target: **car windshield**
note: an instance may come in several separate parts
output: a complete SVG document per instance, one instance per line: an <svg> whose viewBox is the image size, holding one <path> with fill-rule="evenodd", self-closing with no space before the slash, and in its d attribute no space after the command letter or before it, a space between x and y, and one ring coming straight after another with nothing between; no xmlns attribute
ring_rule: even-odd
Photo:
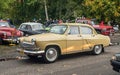
<svg viewBox="0 0 120 75"><path fill-rule="evenodd" d="M67 26L63 25L57 25L52 27L51 26L50 32L53 33L57 34L61 34L65 33L65 32L67 28Z"/></svg>
<svg viewBox="0 0 120 75"><path fill-rule="evenodd" d="M32 27L33 31L40 30L44 30L44 29L43 25L39 24L34 24L36 25L32 25Z"/></svg>
<svg viewBox="0 0 120 75"><path fill-rule="evenodd" d="M9 22L0 22L0 26L10 27L8 23Z"/></svg>

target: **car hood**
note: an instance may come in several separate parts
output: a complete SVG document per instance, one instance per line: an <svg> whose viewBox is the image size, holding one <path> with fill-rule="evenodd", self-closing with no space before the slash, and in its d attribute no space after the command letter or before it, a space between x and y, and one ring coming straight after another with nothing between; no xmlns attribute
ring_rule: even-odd
<svg viewBox="0 0 120 75"><path fill-rule="evenodd" d="M48 31L46 30L37 30L34 32L39 33L46 33Z"/></svg>
<svg viewBox="0 0 120 75"><path fill-rule="evenodd" d="M32 38L33 39L36 39L36 41L49 41L60 40L64 40L65 39L65 35L61 34L48 33L44 33L42 34L33 35L29 36L21 37L20 40L22 41L26 41L30 42Z"/></svg>
<svg viewBox="0 0 120 75"><path fill-rule="evenodd" d="M1 31L0 29L0 34L6 33L8 37L9 36L11 35L11 32Z"/></svg>
<svg viewBox="0 0 120 75"><path fill-rule="evenodd" d="M8 35L6 36L11 36L13 32L13 35L18 36L22 36L21 32L22 34L22 32L14 28L8 27L0 27L0 33L6 33Z"/></svg>
<svg viewBox="0 0 120 75"><path fill-rule="evenodd" d="M15 31L15 28L5 27L0 27L0 31Z"/></svg>

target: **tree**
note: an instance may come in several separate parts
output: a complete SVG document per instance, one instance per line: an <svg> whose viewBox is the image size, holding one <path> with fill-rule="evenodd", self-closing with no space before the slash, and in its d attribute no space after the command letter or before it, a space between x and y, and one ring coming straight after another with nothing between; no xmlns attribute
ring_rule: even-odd
<svg viewBox="0 0 120 75"><path fill-rule="evenodd" d="M13 8L9 7L9 4L13 3L14 0L1 0L0 3L0 17L4 19L11 17L9 15L10 11L8 11L12 9Z"/></svg>
<svg viewBox="0 0 120 75"><path fill-rule="evenodd" d="M111 20L115 20L119 22L120 18L120 0L46 0L46 6L48 10L48 17L54 19L75 19L77 17L84 16L90 18L95 18L99 20L99 21L103 20L107 22L107 21ZM0 3L0 17L3 18L10 18L14 20L18 20L22 22L29 21L34 20L32 19L37 19L41 18L43 22L46 18L45 14L44 1L45 0L1 0Z"/></svg>
<svg viewBox="0 0 120 75"><path fill-rule="evenodd" d="M115 18L118 18L116 17L120 16L120 14L118 10L120 7L117 2L120 0L112 1L114 0L99 0L101 1L97 0L84 0L83 4L87 13L84 13L90 16L91 14L92 16L90 17L94 17L98 19L99 20L103 20L107 22L107 21L112 20Z"/></svg>

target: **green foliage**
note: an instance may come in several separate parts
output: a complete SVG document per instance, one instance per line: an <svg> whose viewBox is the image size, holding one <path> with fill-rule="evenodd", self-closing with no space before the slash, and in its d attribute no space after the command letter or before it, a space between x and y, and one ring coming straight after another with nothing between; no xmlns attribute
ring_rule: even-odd
<svg viewBox="0 0 120 75"><path fill-rule="evenodd" d="M90 18L95 18L99 20L99 21L103 20L107 22L107 21L111 20L115 20L119 21L120 19L120 0L46 0L47 9L48 11L48 17L54 19L75 19L77 17L84 16ZM34 18L37 19L41 18L44 21L46 19L45 12L45 4L44 2L45 0L1 0L0 3L0 18L10 18L14 20L20 20L21 22L30 21L34 19Z"/></svg>
<svg viewBox="0 0 120 75"><path fill-rule="evenodd" d="M41 14L40 13L39 11L44 8L42 8L43 6L43 4L38 0L23 0L22 2L16 1L14 1L13 5L13 9L11 15L11 17L12 15L14 19L18 19L24 21L29 21L35 18L39 18Z"/></svg>
<svg viewBox="0 0 120 75"><path fill-rule="evenodd" d="M8 11L12 9L11 8L9 5L12 3L13 3L14 0L1 0L0 3L0 18L6 19L5 18L9 17L9 15L10 11Z"/></svg>
<svg viewBox="0 0 120 75"><path fill-rule="evenodd" d="M84 0L83 4L86 9L86 10L88 13L86 14L91 15L93 15L90 17L94 17L100 20L108 21L111 20L117 19L120 15L120 9L119 11L120 5L119 6L120 1L118 0L113 0L115 1L111 0Z"/></svg>

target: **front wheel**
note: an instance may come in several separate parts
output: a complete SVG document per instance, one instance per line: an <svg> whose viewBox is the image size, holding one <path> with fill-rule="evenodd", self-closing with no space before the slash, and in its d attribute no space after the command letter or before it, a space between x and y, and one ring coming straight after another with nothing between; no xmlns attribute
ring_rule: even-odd
<svg viewBox="0 0 120 75"><path fill-rule="evenodd" d="M57 52L57 48L53 47L48 47L50 48L47 48L43 57L44 61L47 63L51 63L56 61L59 55L58 50Z"/></svg>
<svg viewBox="0 0 120 75"><path fill-rule="evenodd" d="M93 54L98 55L102 53L103 47L102 45L95 45L93 50Z"/></svg>

